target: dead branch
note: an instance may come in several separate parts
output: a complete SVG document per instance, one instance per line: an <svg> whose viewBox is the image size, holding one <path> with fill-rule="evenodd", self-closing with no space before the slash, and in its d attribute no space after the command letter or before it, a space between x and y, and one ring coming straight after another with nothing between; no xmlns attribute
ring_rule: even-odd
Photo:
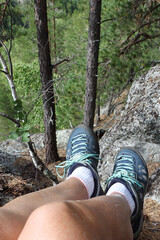
<svg viewBox="0 0 160 240"><path fill-rule="evenodd" d="M5 74L6 74L8 73L0 69L0 73L1 72Z"/></svg>
<svg viewBox="0 0 160 240"><path fill-rule="evenodd" d="M114 104L113 103L109 110L109 115L108 116L112 113L113 113L116 107L122 104L124 104L124 101L119 102Z"/></svg>
<svg viewBox="0 0 160 240"><path fill-rule="evenodd" d="M160 7L160 4L157 5L153 7L154 8L149 9L143 17L142 21L140 22L143 22L148 15L156 9Z"/></svg>
<svg viewBox="0 0 160 240"><path fill-rule="evenodd" d="M51 65L52 69L56 68L56 67L66 61L69 62L71 60L68 58L66 58L56 63Z"/></svg>
<svg viewBox="0 0 160 240"><path fill-rule="evenodd" d="M141 25L138 29L140 29L147 25L149 25L160 20L160 17L159 17L155 19L154 19L151 21L145 23Z"/></svg>
<svg viewBox="0 0 160 240"><path fill-rule="evenodd" d="M2 116L10 120L16 124L18 128L19 126L20 128L20 124L19 120L17 120L10 116L4 113L0 112L0 116Z"/></svg>
<svg viewBox="0 0 160 240"><path fill-rule="evenodd" d="M132 31L129 35L126 40L123 41L122 45L127 42L128 42L131 36L138 31L147 25L149 25L160 20L160 16L159 18L157 18L151 21L145 23L141 25L137 28L133 30Z"/></svg>
<svg viewBox="0 0 160 240"><path fill-rule="evenodd" d="M150 35L146 33L142 32L139 31L146 26L150 26L149 25L154 23L160 21L160 17L158 17L150 21L146 22L144 22L144 21L148 15L152 13L155 10L160 7L160 4L157 4L157 5L147 10L142 19L140 24L136 29L132 30L130 34L128 35L127 39L123 41L122 45L123 45L129 41L129 42L126 46L121 49L120 55L125 53L125 51L126 51L134 45L142 42L148 40L146 39L151 39L156 38L160 36L160 34ZM137 32L138 32L136 36L130 40L130 38ZM141 38L143 36L144 38ZM139 39L140 37L141 39Z"/></svg>
<svg viewBox="0 0 160 240"><path fill-rule="evenodd" d="M150 35L144 32L140 33L138 33L135 37L135 38L130 41L125 47L121 49L120 54L121 55L123 54L128 50L134 45L138 44L149 39L153 39L159 37L160 35L160 33L154 35ZM144 38L141 38L142 37Z"/></svg>
<svg viewBox="0 0 160 240"><path fill-rule="evenodd" d="M30 155L34 164L35 168L46 176L51 180L57 184L58 184L58 180L56 175L52 174L52 173L46 166L43 162L38 156L33 146L33 143L30 138L28 143L27 143Z"/></svg>
<svg viewBox="0 0 160 240"><path fill-rule="evenodd" d="M9 5L10 0L5 1L7 2L0 3L0 8L1 8L3 4L4 6L4 7L1 19L0 20L0 25L2 23L5 16L5 14L7 9L8 3Z"/></svg>
<svg viewBox="0 0 160 240"><path fill-rule="evenodd" d="M87 17L80 17L87 20L89 20L89 18Z"/></svg>
<svg viewBox="0 0 160 240"><path fill-rule="evenodd" d="M160 32L159 34L151 35L144 33L143 33L140 35L145 37L141 39L136 41L134 44L137 44L144 41L148 39L153 39L159 37L160 37Z"/></svg>
<svg viewBox="0 0 160 240"><path fill-rule="evenodd" d="M116 18L109 18L111 19L106 19L100 22L100 24L101 24L105 22L116 20Z"/></svg>

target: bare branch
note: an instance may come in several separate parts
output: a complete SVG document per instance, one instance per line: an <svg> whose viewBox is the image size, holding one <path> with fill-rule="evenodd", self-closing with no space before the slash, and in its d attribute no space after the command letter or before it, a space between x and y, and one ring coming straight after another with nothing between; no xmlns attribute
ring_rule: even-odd
<svg viewBox="0 0 160 240"><path fill-rule="evenodd" d="M145 23L140 26L140 28L142 28L147 25L149 25L160 20L160 16L159 18L154 19L151 21Z"/></svg>
<svg viewBox="0 0 160 240"><path fill-rule="evenodd" d="M134 44L137 44L144 41L148 39L153 39L159 37L160 37L160 33L158 34L153 35L145 34L144 33L144 38L136 41ZM143 34L142 35L143 37Z"/></svg>
<svg viewBox="0 0 160 240"><path fill-rule="evenodd" d="M10 62L11 73L9 73L8 67L6 62L2 54L0 52L0 61L2 65L4 71L8 80L10 87L12 95L14 101L16 101L18 98L15 86L13 80L13 75L10 74L13 73L12 70L12 64L10 55L6 47L2 41L0 41L0 42L4 48L8 56L9 64Z"/></svg>
<svg viewBox="0 0 160 240"><path fill-rule="evenodd" d="M52 65L51 64L52 69L56 68L56 67L66 61L69 62L70 61L69 57L67 58L66 58Z"/></svg>
<svg viewBox="0 0 160 240"><path fill-rule="evenodd" d="M10 120L15 123L18 127L20 127L20 123L19 120L17 120L10 116L4 113L0 112L0 116L2 116Z"/></svg>
<svg viewBox="0 0 160 240"><path fill-rule="evenodd" d="M84 19L89 20L89 18L85 17L80 17Z"/></svg>
<svg viewBox="0 0 160 240"><path fill-rule="evenodd" d="M131 40L129 44L128 44L123 48L121 50L120 55L124 54L124 53L134 45L135 45L147 40L148 39L152 39L156 38L160 36L160 32L159 34L151 35L150 35L146 33L138 33L135 37L135 38ZM141 40L140 37L143 36L143 37Z"/></svg>
<svg viewBox="0 0 160 240"><path fill-rule="evenodd" d="M1 72L5 74L9 74L8 73L0 69L0 73Z"/></svg>
<svg viewBox="0 0 160 240"><path fill-rule="evenodd" d="M31 138L28 143L27 143L30 154L31 157L35 167L46 176L51 180L57 184L58 184L58 181L57 176L52 174L52 173L46 166L43 162L38 156L33 146L33 144L31 140Z"/></svg>
<svg viewBox="0 0 160 240"><path fill-rule="evenodd" d="M147 16L149 14L156 9L160 7L160 4L157 5L153 7L153 8L148 10L144 16L141 22L143 22Z"/></svg>
<svg viewBox="0 0 160 240"><path fill-rule="evenodd" d="M3 4L4 6L4 7L1 19L0 20L0 25L2 23L5 16L5 14L7 9L8 3L9 5L10 0L5 1L7 2L0 3L0 8Z"/></svg>
<svg viewBox="0 0 160 240"><path fill-rule="evenodd" d="M13 69L12 62L10 54L12 44L12 40L10 40L10 49L8 50L5 44L0 40L1 45L3 46L7 55L10 68L10 72L8 70L9 75L10 74L11 78L13 78Z"/></svg>
<svg viewBox="0 0 160 240"><path fill-rule="evenodd" d="M106 19L100 22L100 24L101 24L105 22L116 20L116 18L109 18L111 19Z"/></svg>
<svg viewBox="0 0 160 240"><path fill-rule="evenodd" d="M160 20L160 16L159 18L157 18L151 21L145 23L141 25L136 29L132 30L132 31L129 35L126 40L123 41L122 46L125 42L129 41L130 37L135 33L144 27L151 24Z"/></svg>

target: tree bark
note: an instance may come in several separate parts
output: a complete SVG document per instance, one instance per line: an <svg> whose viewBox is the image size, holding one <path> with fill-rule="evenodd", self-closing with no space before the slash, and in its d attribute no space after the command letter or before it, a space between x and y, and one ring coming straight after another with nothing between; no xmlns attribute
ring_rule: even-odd
<svg viewBox="0 0 160 240"><path fill-rule="evenodd" d="M52 0L53 8L53 14L54 12L53 19L53 57L55 63L57 61L56 54L56 28L55 13L55 0ZM54 70L55 73L57 73L57 67L55 67Z"/></svg>
<svg viewBox="0 0 160 240"><path fill-rule="evenodd" d="M11 75L7 66L6 62L1 53L0 54L0 61L4 70L4 72L8 80L8 82L10 86L11 91L14 102L15 101L18 99L17 94L15 88L15 86L13 80L13 76L11 72Z"/></svg>
<svg viewBox="0 0 160 240"><path fill-rule="evenodd" d="M53 89L52 72L50 53L48 34L47 13L47 11L46 0L34 0L35 12L35 16L37 31L38 46L39 56L40 71L42 86L43 97L44 115L45 138L46 154L46 164L57 161L58 159L57 147L56 140L56 131L55 114L54 93Z"/></svg>
<svg viewBox="0 0 160 240"><path fill-rule="evenodd" d="M98 71L98 57L99 53L100 33L101 12L101 0L90 0L90 4L89 23L88 44L87 63L86 86L85 97L84 118L83 123L88 126L92 128L93 128L96 102L97 79Z"/></svg>

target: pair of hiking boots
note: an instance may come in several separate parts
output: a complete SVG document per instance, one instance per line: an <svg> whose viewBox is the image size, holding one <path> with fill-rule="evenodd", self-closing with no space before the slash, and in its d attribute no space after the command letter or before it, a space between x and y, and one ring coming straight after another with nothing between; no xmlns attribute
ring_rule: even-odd
<svg viewBox="0 0 160 240"><path fill-rule="evenodd" d="M131 221L134 237L135 240L139 235L141 231L143 222L143 208L144 196L146 192L148 183L148 172L146 164L143 158L138 151L132 148L127 147L120 150L116 156L112 176L106 181L106 185L105 194L106 194L110 187L115 183L119 182L125 185L128 190L132 196L136 206L134 211L131 216ZM57 166L57 173L59 168L64 168L64 175L69 176L76 168L80 166L84 166L91 170L94 180L95 185L93 193L91 197L95 197L103 194L102 187L101 189L99 177L97 172L97 168L99 157L99 146L97 138L93 131L88 127L82 124L74 129L69 139L67 147L66 156L66 162L62 163Z"/></svg>

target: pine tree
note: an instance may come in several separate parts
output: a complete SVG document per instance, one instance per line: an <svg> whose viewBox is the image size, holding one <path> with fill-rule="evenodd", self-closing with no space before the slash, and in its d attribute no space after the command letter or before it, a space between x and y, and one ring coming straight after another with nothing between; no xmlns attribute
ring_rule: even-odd
<svg viewBox="0 0 160 240"><path fill-rule="evenodd" d="M39 54L39 58L40 70L42 86L43 99L44 115L45 140L46 152L46 162L47 164L58 160L57 146L56 141L56 130L55 113L54 92L53 90L52 71L49 43L48 34L47 15L47 11L46 0L36 0L34 1L35 7L35 15L37 31L38 48Z"/></svg>
<svg viewBox="0 0 160 240"><path fill-rule="evenodd" d="M84 118L83 123L88 126L92 128L93 128L94 118L95 109L96 97L97 84L98 66L99 45L100 39L100 31L101 11L101 0L90 0L90 4L89 23L89 31L88 42L87 63L87 69L86 86L85 97Z"/></svg>

